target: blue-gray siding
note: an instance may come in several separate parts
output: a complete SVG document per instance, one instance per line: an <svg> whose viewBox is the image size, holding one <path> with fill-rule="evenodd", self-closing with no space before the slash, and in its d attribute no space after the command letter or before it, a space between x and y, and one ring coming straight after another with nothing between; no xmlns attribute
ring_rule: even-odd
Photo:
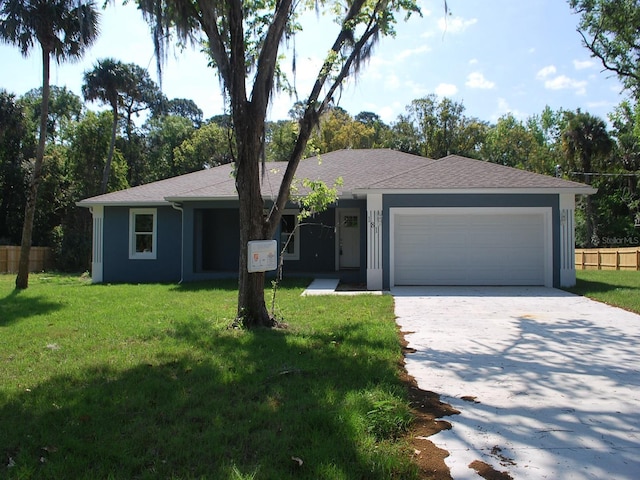
<svg viewBox="0 0 640 480"><path fill-rule="evenodd" d="M157 258L153 260L129 260L129 207L105 207L103 278L105 282L165 282L190 281L237 276L239 249L238 201L219 202L193 202L182 206L182 212L170 207L157 207ZM558 288L560 282L560 242L559 197L555 194L542 195L480 194L385 194L383 198L383 288L390 288L390 254L389 209L396 207L552 207L553 285ZM284 274L330 276L353 282L366 282L366 202L362 200L340 200L337 208L358 208L360 212L360 269L336 272L336 209L332 208L308 220L300 229L300 259L284 261ZM277 231L275 239L281 238Z"/></svg>
<svg viewBox="0 0 640 480"><path fill-rule="evenodd" d="M129 259L129 243L130 239L129 224L130 207L105 207L104 214L103 282L112 282L144 283L167 282L176 282L180 280L181 246L181 213L170 207L157 207L157 252L156 259Z"/></svg>

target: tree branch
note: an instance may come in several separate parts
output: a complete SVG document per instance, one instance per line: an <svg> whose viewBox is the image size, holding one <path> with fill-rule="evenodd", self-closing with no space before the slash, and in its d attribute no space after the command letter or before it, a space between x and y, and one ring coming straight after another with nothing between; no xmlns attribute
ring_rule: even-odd
<svg viewBox="0 0 640 480"><path fill-rule="evenodd" d="M306 145L313 129L319 121L319 117L328 105L336 91L348 75L352 66L360 56L364 47L379 31L379 25L376 19L376 15L383 4L383 0L378 1L365 31L360 38L345 61L340 71L329 88L323 100L318 104L320 93L330 74L332 65L331 56L340 52L347 41L351 39L352 32L349 23L357 14L364 4L364 0L356 0L342 23L343 27L337 37L328 56L320 70L307 104L304 115L300 122L300 132L286 168L277 197L267 219L267 230L270 236L275 234L281 215L289 198L289 191Z"/></svg>

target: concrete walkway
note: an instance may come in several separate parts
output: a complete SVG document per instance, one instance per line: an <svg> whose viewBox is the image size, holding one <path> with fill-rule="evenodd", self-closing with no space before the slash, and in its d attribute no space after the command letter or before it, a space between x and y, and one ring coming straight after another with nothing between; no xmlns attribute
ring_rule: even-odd
<svg viewBox="0 0 640 480"><path fill-rule="evenodd" d="M406 356L407 371L416 379L420 388L442 394L442 400L462 413L445 419L452 423L452 429L432 436L430 440L451 454L446 460L454 480L479 480L479 476L469 465L475 461L484 462L516 479L614 479L635 480L640 478L640 316L558 290L538 287L407 287L393 289L397 320L410 346L417 351Z"/></svg>
<svg viewBox="0 0 640 480"><path fill-rule="evenodd" d="M338 291L339 279L323 278L314 279L308 287L303 291L302 296L329 295L359 295L363 294L376 295L381 295L382 291L352 290L346 290Z"/></svg>

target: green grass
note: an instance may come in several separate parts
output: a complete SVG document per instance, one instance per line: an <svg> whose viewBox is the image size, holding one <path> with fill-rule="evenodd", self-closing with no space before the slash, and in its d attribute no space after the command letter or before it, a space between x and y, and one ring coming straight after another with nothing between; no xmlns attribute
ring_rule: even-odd
<svg viewBox="0 0 640 480"><path fill-rule="evenodd" d="M17 293L13 289L14 276L0 275L0 478L18 479L101 478L117 479L150 478L275 479L367 479L418 478L403 435L411 419L405 389L399 379L398 366L402 356L390 296L299 297L306 283L289 281L278 291L279 316L290 325L287 330L237 330L227 328L234 317L237 293L234 281L187 285L92 285L76 276L30 275L30 289Z"/></svg>
<svg viewBox="0 0 640 480"><path fill-rule="evenodd" d="M640 313L640 272L636 271L592 270L577 270L577 281L576 286L567 290L608 304L620 307L633 312Z"/></svg>

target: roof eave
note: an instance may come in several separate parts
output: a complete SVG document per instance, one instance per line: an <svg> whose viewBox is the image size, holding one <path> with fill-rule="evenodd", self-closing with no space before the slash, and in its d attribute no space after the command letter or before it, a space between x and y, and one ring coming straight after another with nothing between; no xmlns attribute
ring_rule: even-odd
<svg viewBox="0 0 640 480"><path fill-rule="evenodd" d="M81 200L83 201L76 202L76 206L82 207L89 208L97 206L111 206L115 207L122 206L150 207L166 206L170 206L172 202L164 201L93 201Z"/></svg>
<svg viewBox="0 0 640 480"><path fill-rule="evenodd" d="M451 188L447 189L443 188L437 189L378 189L374 188L356 189L353 190L353 195L359 198L365 198L367 194L371 194L375 193L380 194L564 194L591 195L597 193L597 189L589 187L573 187L561 188L535 187L533 188Z"/></svg>

